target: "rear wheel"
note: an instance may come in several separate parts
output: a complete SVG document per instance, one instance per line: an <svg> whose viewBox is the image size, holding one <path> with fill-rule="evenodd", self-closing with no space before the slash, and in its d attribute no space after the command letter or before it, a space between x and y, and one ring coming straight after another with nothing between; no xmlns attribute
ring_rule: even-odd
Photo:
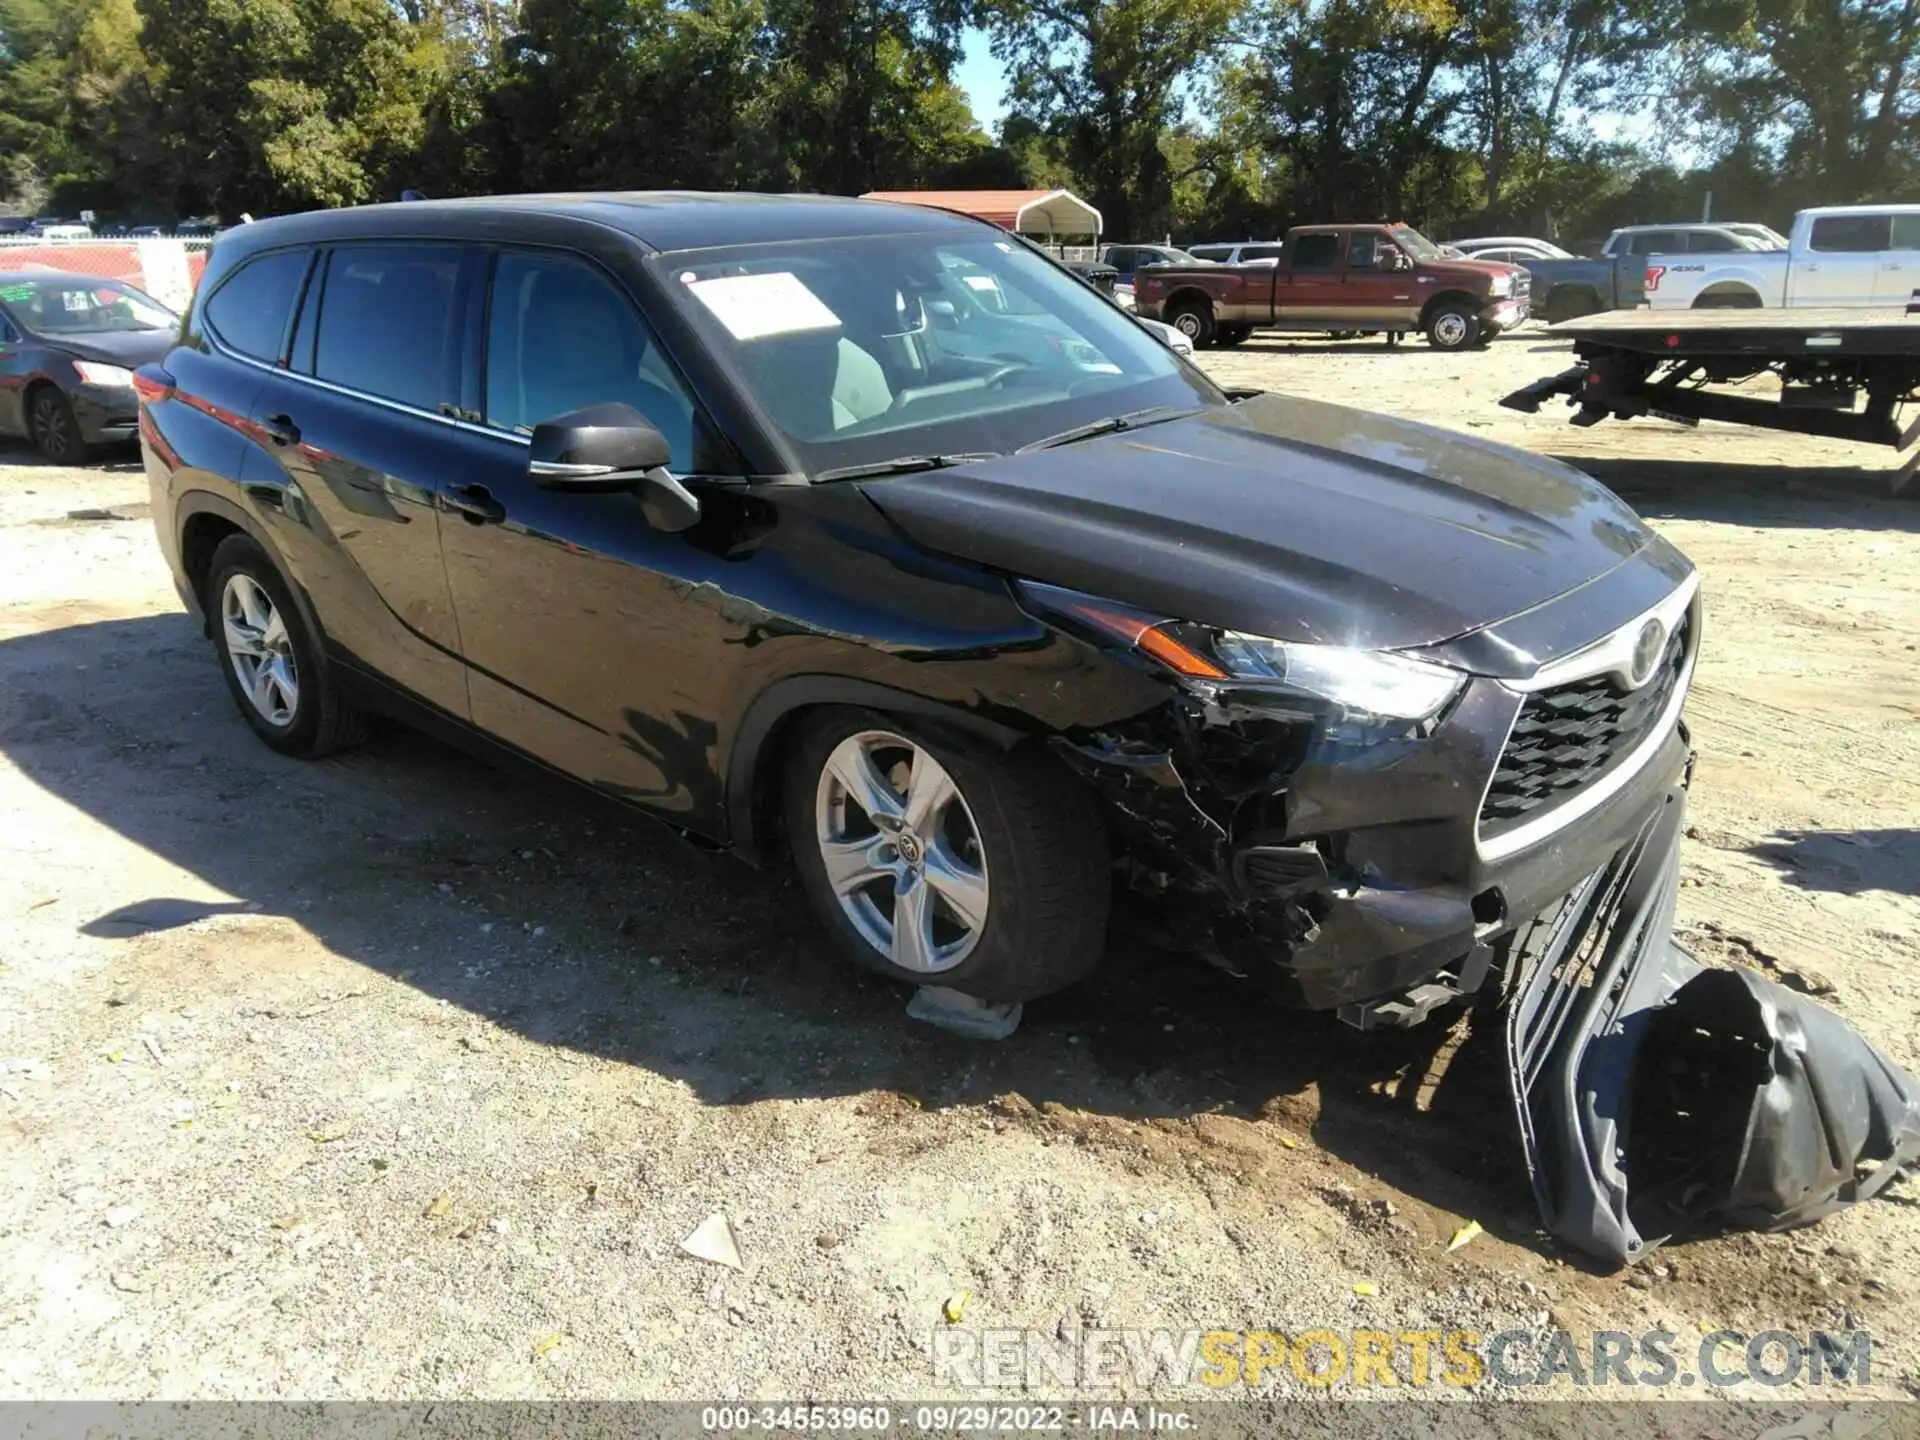
<svg viewBox="0 0 1920 1440"><path fill-rule="evenodd" d="M1190 299L1177 302L1166 311L1166 322L1183 333L1197 349L1208 348L1214 341L1216 326L1211 304L1203 300Z"/></svg>
<svg viewBox="0 0 1920 1440"><path fill-rule="evenodd" d="M315 758L363 741L369 728L366 717L342 697L325 665L318 640L292 600L289 588L265 550L249 536L235 533L222 542L212 556L205 600L224 677L241 715L262 740L277 751L303 758Z"/></svg>
<svg viewBox="0 0 1920 1440"><path fill-rule="evenodd" d="M1585 289L1568 290L1562 289L1550 292L1541 316L1549 324L1582 317L1599 312L1603 308L1596 293Z"/></svg>
<svg viewBox="0 0 1920 1440"><path fill-rule="evenodd" d="M1109 900L1109 858L1100 811L1091 793L1045 751L1002 751L967 737L868 711L833 708L805 721L785 774L784 820L804 890L849 959L908 984L942 986L994 1003L1034 998L1063 988L1092 972L1101 957Z"/></svg>
<svg viewBox="0 0 1920 1440"><path fill-rule="evenodd" d="M1741 309L1762 308L1761 299L1751 291L1732 291L1704 295L1695 300L1692 309Z"/></svg>
<svg viewBox="0 0 1920 1440"><path fill-rule="evenodd" d="M88 458L88 448L82 440L78 424L66 397L52 385L43 383L33 394L29 402L28 413L30 436L35 447L44 458L57 464L81 464Z"/></svg>
<svg viewBox="0 0 1920 1440"><path fill-rule="evenodd" d="M1425 325L1426 338L1433 348L1444 351L1458 351L1470 348L1478 343L1483 328L1477 313L1463 302L1449 301L1437 305L1429 315Z"/></svg>

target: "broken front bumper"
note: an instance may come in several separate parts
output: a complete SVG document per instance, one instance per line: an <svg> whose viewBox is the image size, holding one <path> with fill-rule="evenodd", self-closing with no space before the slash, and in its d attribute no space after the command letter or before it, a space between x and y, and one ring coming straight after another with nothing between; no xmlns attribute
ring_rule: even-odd
<svg viewBox="0 0 1920 1440"><path fill-rule="evenodd" d="M1833 1013L1746 970L1705 970L1672 940L1684 795L1676 788L1634 841L1539 920L1517 947L1518 980L1506 1019L1509 1071L1529 1172L1547 1228L1573 1246L1616 1262L1636 1261L1681 1227L1710 1223L1758 1229L1791 1229L1876 1194L1920 1155L1920 1085Z"/></svg>

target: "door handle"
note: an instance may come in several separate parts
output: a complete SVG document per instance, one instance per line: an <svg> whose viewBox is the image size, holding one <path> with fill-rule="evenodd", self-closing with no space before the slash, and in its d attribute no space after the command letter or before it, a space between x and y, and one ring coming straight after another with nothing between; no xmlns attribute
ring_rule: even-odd
<svg viewBox="0 0 1920 1440"><path fill-rule="evenodd" d="M296 445L300 442L301 432L299 427L287 414L276 414L265 418L260 424L260 429L269 441L278 446L284 447Z"/></svg>
<svg viewBox="0 0 1920 1440"><path fill-rule="evenodd" d="M449 487L442 494L442 499L448 508L457 512L469 523L476 525L499 523L505 519L506 509L484 485L458 485Z"/></svg>

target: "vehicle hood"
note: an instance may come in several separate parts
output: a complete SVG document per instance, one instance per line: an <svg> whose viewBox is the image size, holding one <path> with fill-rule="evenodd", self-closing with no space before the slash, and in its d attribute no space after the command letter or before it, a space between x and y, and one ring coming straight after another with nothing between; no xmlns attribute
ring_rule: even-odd
<svg viewBox="0 0 1920 1440"><path fill-rule="evenodd" d="M1518 272L1524 267L1504 262L1477 260L1470 258L1447 258L1420 262L1419 268L1422 274L1432 276L1441 282L1452 282L1485 289L1493 278Z"/></svg>
<svg viewBox="0 0 1920 1440"><path fill-rule="evenodd" d="M37 335L40 342L49 348L60 350L78 359L118 365L129 369L162 360L178 341L177 331L169 329L137 332L99 332L80 335Z"/></svg>
<svg viewBox="0 0 1920 1440"><path fill-rule="evenodd" d="M1649 546L1652 534L1628 507L1594 480L1560 463L1424 425L1320 402L1266 394L1189 419L951 469L859 483L864 493L919 545L1023 578L1065 586L1172 617L1287 639L1394 649L1434 645L1543 603L1616 568Z"/></svg>

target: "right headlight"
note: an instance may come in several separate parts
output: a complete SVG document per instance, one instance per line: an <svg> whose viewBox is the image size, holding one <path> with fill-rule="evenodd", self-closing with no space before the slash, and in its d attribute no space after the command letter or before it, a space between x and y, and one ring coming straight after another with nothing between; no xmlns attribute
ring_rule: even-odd
<svg viewBox="0 0 1920 1440"><path fill-rule="evenodd" d="M1465 672L1437 663L1391 652L1352 647L1285 641L1244 632L1156 618L1137 610L1050 585L1022 582L1019 591L1042 610L1073 620L1148 657L1196 687L1246 689L1301 699L1328 719L1365 726L1375 722L1418 727L1435 720L1460 693L1468 678Z"/></svg>
<svg viewBox="0 0 1920 1440"><path fill-rule="evenodd" d="M1459 670L1393 653L1329 645L1286 642L1235 631L1218 631L1210 648L1236 681L1255 686L1269 686L1324 699L1352 712L1379 718L1424 721L1437 716L1463 687L1466 677Z"/></svg>

